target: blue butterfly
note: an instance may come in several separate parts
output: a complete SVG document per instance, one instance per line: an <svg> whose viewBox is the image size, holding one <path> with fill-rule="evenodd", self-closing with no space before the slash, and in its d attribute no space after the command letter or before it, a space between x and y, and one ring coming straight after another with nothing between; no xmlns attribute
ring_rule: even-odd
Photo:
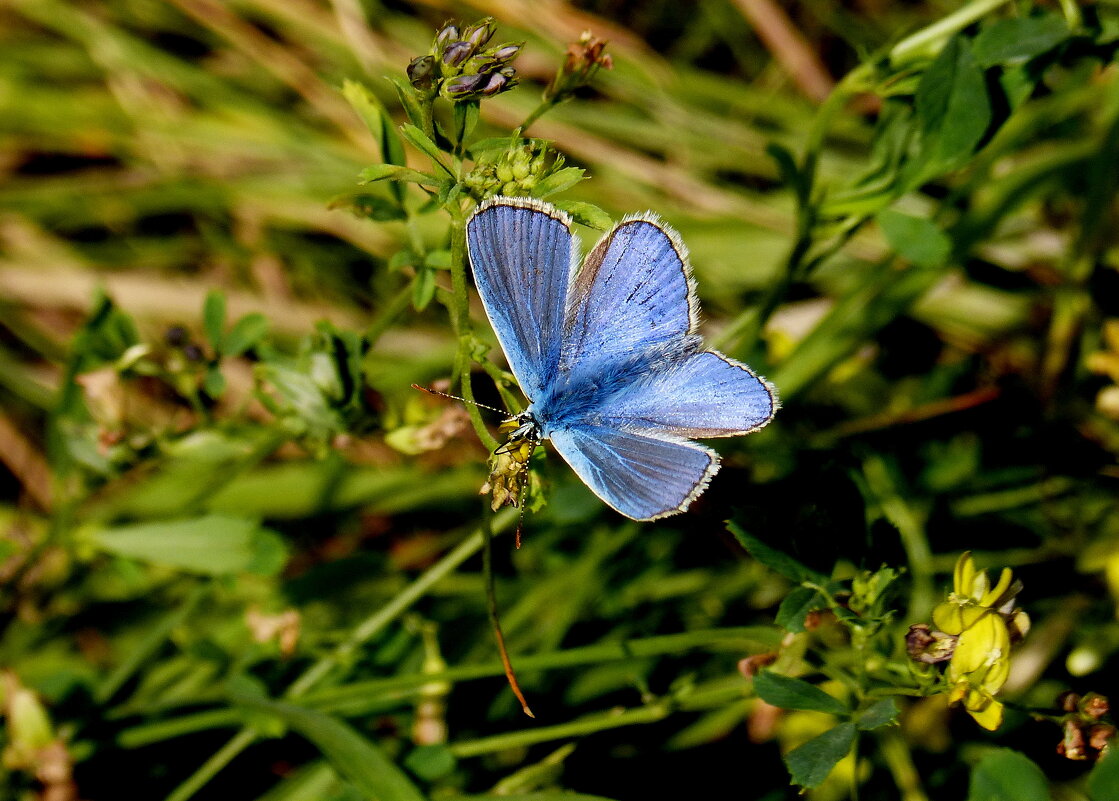
<svg viewBox="0 0 1119 801"><path fill-rule="evenodd" d="M497 197L481 204L466 223L469 258L482 302L512 371L530 402L509 439L509 444L549 440L580 478L603 501L626 517L646 522L684 511L702 493L719 468L719 455L691 439L743 435L767 425L779 405L773 387L743 364L705 348L697 332L699 309L686 251L677 234L651 215L627 217L602 238L580 265L570 217L553 206L535 199Z"/></svg>

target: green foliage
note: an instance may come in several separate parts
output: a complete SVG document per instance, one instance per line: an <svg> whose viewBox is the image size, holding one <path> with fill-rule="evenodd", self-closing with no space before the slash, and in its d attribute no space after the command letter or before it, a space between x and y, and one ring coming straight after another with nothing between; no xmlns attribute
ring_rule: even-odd
<svg viewBox="0 0 1119 801"><path fill-rule="evenodd" d="M787 709L813 710L841 716L847 713L846 706L834 698L808 682L763 670L754 680L754 688L760 698L773 705Z"/></svg>
<svg viewBox="0 0 1119 801"><path fill-rule="evenodd" d="M258 798L262 801L506 798L543 801L684 797L709 784L755 797L784 797L790 779L816 799L1116 797L1116 757L1097 759L1115 723L1098 693L1117 698L1119 519L1113 486L1119 454L1119 330L1115 294L1119 121L1115 4L971 2L961 4L774 4L836 85L824 102L733 3L635 4L598 23L604 3L535 17L453 21L457 7L243 1L211 13L194 2L11 0L0 37L0 297L0 737L0 797ZM517 525L517 509L491 516L477 497L497 418L411 389L417 383L515 411L524 405L471 291L462 225L474 205L496 194L546 198L574 218L587 245L622 216L649 208L678 228L690 251L711 342L773 380L785 406L765 432L716 442L725 468L689 514L637 527L609 513L553 454L536 460L519 551L496 538L491 577L511 659L538 720L522 719L492 641L479 553L488 527L500 536Z"/></svg>
<svg viewBox="0 0 1119 801"><path fill-rule="evenodd" d="M785 761L793 781L804 788L815 788L822 784L837 763L849 754L856 741L857 733L856 726L851 723L841 723L786 754Z"/></svg>
<svg viewBox="0 0 1119 801"><path fill-rule="evenodd" d="M998 749L985 754L972 770L969 789L968 801L1049 801L1051 795L1044 775L1037 765L1021 753L1008 749Z"/></svg>
<svg viewBox="0 0 1119 801"><path fill-rule="evenodd" d="M218 575L248 572L271 575L279 572L286 560L286 546L276 533L263 528L255 521L217 515L207 515L198 518L170 521L152 522L106 528L92 532L89 536L98 547L113 554L208 575Z"/></svg>

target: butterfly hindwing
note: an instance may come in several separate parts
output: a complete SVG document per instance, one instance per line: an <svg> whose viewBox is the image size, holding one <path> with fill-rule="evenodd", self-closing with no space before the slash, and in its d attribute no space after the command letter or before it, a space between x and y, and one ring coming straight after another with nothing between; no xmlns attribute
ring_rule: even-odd
<svg viewBox="0 0 1119 801"><path fill-rule="evenodd" d="M513 372L530 400L539 397L554 378L558 368L565 307L572 267L574 245L569 218L552 206L531 199L499 198L481 205L467 222L466 231L468 250L477 288L487 314Z"/></svg>
<svg viewBox="0 0 1119 801"><path fill-rule="evenodd" d="M603 424L630 429L664 431L677 436L691 438L722 437L747 434L767 424L772 418L777 406L775 394L771 386L744 365L715 351L702 351L671 360L662 368L644 373L607 399L595 413Z"/></svg>
<svg viewBox="0 0 1119 801"><path fill-rule="evenodd" d="M719 467L718 457L714 452L697 444L657 437L610 427L578 424L551 432L551 442L580 478L598 497L623 515L639 521L647 521L684 511L695 497L700 494Z"/></svg>

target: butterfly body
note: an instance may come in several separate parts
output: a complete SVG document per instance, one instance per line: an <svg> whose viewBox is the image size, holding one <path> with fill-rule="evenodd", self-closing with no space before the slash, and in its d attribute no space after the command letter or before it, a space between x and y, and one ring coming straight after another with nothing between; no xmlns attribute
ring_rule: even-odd
<svg viewBox="0 0 1119 801"><path fill-rule="evenodd" d="M702 491L719 467L717 453L690 440L746 434L770 422L777 405L772 387L744 366L715 351L705 350L698 334L698 307L685 251L676 234L651 216L624 219L594 247L579 268L570 219L549 204L522 198L496 198L481 205L467 223L467 241L479 294L511 367L530 402L509 442L549 440L593 492L618 511L637 520L650 520L683 511Z"/></svg>

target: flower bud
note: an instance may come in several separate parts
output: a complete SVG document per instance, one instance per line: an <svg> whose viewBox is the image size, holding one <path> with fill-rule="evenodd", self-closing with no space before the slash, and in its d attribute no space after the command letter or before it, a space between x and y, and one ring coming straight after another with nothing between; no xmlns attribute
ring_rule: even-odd
<svg viewBox="0 0 1119 801"><path fill-rule="evenodd" d="M523 46L523 43L512 43L503 45L492 52L492 58L499 62L507 63L516 57L519 53Z"/></svg>
<svg viewBox="0 0 1119 801"><path fill-rule="evenodd" d="M189 334L183 326L175 325L168 328L164 335L164 339L167 345L178 348L182 347L189 342Z"/></svg>
<svg viewBox="0 0 1119 801"><path fill-rule="evenodd" d="M1117 734L1117 730L1115 726L1108 724L1097 724L1090 727L1088 734L1088 744L1097 752L1101 753L1109 750Z"/></svg>
<svg viewBox="0 0 1119 801"><path fill-rule="evenodd" d="M509 79L504 75L500 73L494 73L489 75L488 80L481 89L482 94L486 96L492 96L499 93L509 87Z"/></svg>
<svg viewBox="0 0 1119 801"><path fill-rule="evenodd" d="M439 49L445 46L449 43L459 39L459 31L456 25L450 24L445 24L438 32L435 39L435 48Z"/></svg>
<svg viewBox="0 0 1119 801"><path fill-rule="evenodd" d="M475 49L483 47L492 37L495 31L494 22L492 18L485 18L478 23L463 30L461 38L462 40L471 44Z"/></svg>
<svg viewBox="0 0 1119 801"><path fill-rule="evenodd" d="M473 54L475 47L471 43L463 41L458 41L450 44L443 50L442 60L445 65L452 67L457 67L460 65Z"/></svg>
<svg viewBox="0 0 1119 801"><path fill-rule="evenodd" d="M452 100L466 99L476 94L485 84L490 76L482 75L462 75L446 80L443 84L440 91L443 96Z"/></svg>
<svg viewBox="0 0 1119 801"><path fill-rule="evenodd" d="M409 64L407 68L407 75L412 85L417 88L423 89L427 89L432 86L434 81L435 59L429 55L414 58Z"/></svg>

